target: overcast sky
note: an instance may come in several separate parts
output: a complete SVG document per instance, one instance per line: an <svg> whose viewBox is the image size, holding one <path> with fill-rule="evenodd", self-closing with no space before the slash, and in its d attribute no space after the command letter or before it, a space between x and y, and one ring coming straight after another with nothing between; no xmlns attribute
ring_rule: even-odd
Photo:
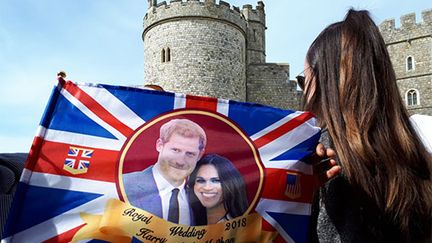
<svg viewBox="0 0 432 243"><path fill-rule="evenodd" d="M28 152L53 86L56 84L56 73L60 70L65 70L68 74L68 79L78 82L88 82L121 85L144 84L144 66L142 34L142 20L147 9L147 0L129 0L125 1L109 0L0 0L0 127L0 152ZM308 47L320 31L330 23L340 21L350 7L365 9L370 11L376 23L381 23L384 19L395 18L398 26L400 15L416 12L417 22L421 21L421 10L432 9L432 0L312 0L264 0L267 19L266 48L267 62L289 63L291 67L291 79L303 69L303 60ZM241 7L245 4L256 6L256 1L236 0L224 0L232 5Z"/></svg>

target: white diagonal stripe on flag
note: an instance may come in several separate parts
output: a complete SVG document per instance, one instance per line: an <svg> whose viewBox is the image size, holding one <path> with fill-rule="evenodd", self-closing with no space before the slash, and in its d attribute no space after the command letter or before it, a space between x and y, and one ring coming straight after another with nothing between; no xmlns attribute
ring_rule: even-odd
<svg viewBox="0 0 432 243"><path fill-rule="evenodd" d="M30 178L25 180L29 185L43 187L54 188L59 189L76 191L89 193L102 194L109 196L110 198L114 198L118 199L118 196L115 183L95 180L76 178L64 176L55 175L51 174L27 171L27 169L24 169L23 174L27 175L31 174Z"/></svg>
<svg viewBox="0 0 432 243"><path fill-rule="evenodd" d="M292 113L283 118L267 127L254 134L251 136L249 137L253 140L256 140L261 137L283 125L291 120L296 117L302 114L303 113L298 111L293 113Z"/></svg>
<svg viewBox="0 0 432 243"><path fill-rule="evenodd" d="M109 150L115 151L119 151L123 145L126 140L119 140L89 135L64 131L55 130L51 129L46 129L45 135L43 139L48 141L76 145L94 148Z"/></svg>
<svg viewBox="0 0 432 243"><path fill-rule="evenodd" d="M257 212L280 233L287 242L295 242L285 231L275 219L268 214L268 212L273 212L287 214L302 215L309 216L311 213L311 203L304 203L288 201L284 201L268 199L261 198L256 208Z"/></svg>
<svg viewBox="0 0 432 243"><path fill-rule="evenodd" d="M267 161L263 161L264 167L266 168L283 169L297 171L301 172L308 175L312 175L313 173L313 169L312 165L310 165L304 162L296 160L279 160L271 161L265 160Z"/></svg>
<svg viewBox="0 0 432 243"><path fill-rule="evenodd" d="M320 132L320 129L309 124L309 120L305 122L296 128L283 135L259 148L259 152L261 156L262 161L266 164L268 163L272 163L272 159L291 149L300 143L305 141L309 138Z"/></svg>
<svg viewBox="0 0 432 243"><path fill-rule="evenodd" d="M127 106L116 97L107 90L103 88L99 87L89 86L84 85L79 87L94 99L100 104L109 112L123 123L134 130L140 126L146 122L134 112Z"/></svg>
<svg viewBox="0 0 432 243"><path fill-rule="evenodd" d="M103 214L107 202L110 198L106 196L102 196L91 201L81 205L50 219L32 227L28 229L22 231L2 240L1 243L12 242L42 242L46 240L61 234L81 225L85 223L80 217L80 213L85 212L91 214Z"/></svg>
<svg viewBox="0 0 432 243"><path fill-rule="evenodd" d="M265 212L266 211L273 212L277 212L298 215L306 215L306 216L311 214L311 205L310 203L306 203L289 201L285 201L270 199L261 198L255 210L261 214Z"/></svg>
<svg viewBox="0 0 432 243"><path fill-rule="evenodd" d="M126 140L126 137L119 131L100 118L95 114L87 107L80 101L72 95L65 89L61 89L61 94L74 105L88 117L104 128L117 138L124 141Z"/></svg>

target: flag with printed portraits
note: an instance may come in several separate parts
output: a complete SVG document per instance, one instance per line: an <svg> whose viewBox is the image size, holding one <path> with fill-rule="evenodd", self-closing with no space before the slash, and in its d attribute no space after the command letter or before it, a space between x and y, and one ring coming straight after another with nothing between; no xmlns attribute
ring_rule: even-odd
<svg viewBox="0 0 432 243"><path fill-rule="evenodd" d="M261 105L222 99L195 96L137 88L96 84L79 84L61 79L53 91L37 132L18 187L3 236L2 242L182 242L262 242L266 241L283 242L306 242L311 211L314 183L312 166L305 160L314 150L320 135L320 130L315 124L315 119L311 113L279 109ZM233 185L243 184L246 206L238 217L226 213L219 223L200 225L192 218L176 223L165 220L164 209L168 203L163 201L164 195L161 191L153 193L159 199L150 199L154 203L138 202L145 193L151 194L152 186L145 184L151 179L144 179L147 172L157 178L156 172L164 175L164 170L154 165L168 146L160 140L162 127L174 120L186 120L198 125L206 134L206 147L196 153L188 150L186 141L181 143L171 151L178 152L187 151L184 156L196 157L211 155L223 157L242 179ZM216 176L209 179L191 166L184 183L186 202L195 194L205 211L211 210L206 205L219 195L217 203L225 203L229 198L224 190L228 182L216 163ZM183 205L190 214L197 214L192 206ZM192 187L188 184L195 171L197 175ZM219 187L219 192L204 189L215 185ZM178 163L173 166L181 172L184 166ZM133 185L143 183L142 189L132 189ZM163 187L162 182L155 179L157 188ZM168 141L175 141L172 134ZM135 178L132 184L127 178Z"/></svg>

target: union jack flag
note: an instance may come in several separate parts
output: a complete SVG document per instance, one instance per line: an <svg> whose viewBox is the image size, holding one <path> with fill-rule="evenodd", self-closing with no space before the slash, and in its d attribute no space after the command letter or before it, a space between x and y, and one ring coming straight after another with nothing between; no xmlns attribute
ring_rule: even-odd
<svg viewBox="0 0 432 243"><path fill-rule="evenodd" d="M263 218L262 229L269 232L278 232L274 242L306 242L314 187L312 166L303 160L313 152L320 136L320 129L315 126L315 119L311 113L278 109L261 105L214 98L202 97L136 88L96 84L79 84L59 78L59 84L54 88L49 102L42 118L20 181L4 233L2 242L69 242L73 237L85 224L79 213L102 214L108 199L122 199L118 187L118 162L127 141L138 129L156 117L178 110L195 110L208 112L227 119L238 127L240 132L245 134L257 152L257 157L263 169L263 181L252 209ZM72 173L62 168L66 167L87 170L86 173ZM294 191L295 197L287 196L287 190L291 195ZM294 187L300 183L302 187Z"/></svg>
<svg viewBox="0 0 432 243"><path fill-rule="evenodd" d="M88 169L90 162L91 157L93 153L92 149L79 148L70 146L72 147L69 148L68 156L65 160L64 166L63 169L73 174L79 174L86 173Z"/></svg>

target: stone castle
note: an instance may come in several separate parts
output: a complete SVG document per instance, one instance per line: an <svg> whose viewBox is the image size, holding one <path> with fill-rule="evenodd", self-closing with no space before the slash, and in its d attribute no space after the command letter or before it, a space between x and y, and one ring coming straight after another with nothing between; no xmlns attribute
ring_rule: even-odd
<svg viewBox="0 0 432 243"><path fill-rule="evenodd" d="M241 9L221 0L217 2L213 0L172 0L168 2L164 1L159 3L155 0L149 0L149 7L144 18L144 31L142 36L144 43L144 63L145 79L147 83L159 85L168 91L216 97L264 104L282 108L298 107L301 95L296 89L296 81L289 81L289 64L266 63L265 44L265 33L266 25L265 20L264 3L259 1L254 9L251 5L244 5Z"/></svg>
<svg viewBox="0 0 432 243"><path fill-rule="evenodd" d="M264 3L260 0L255 8L248 4L241 8L233 6L224 1L206 0L174 0L159 2L155 0L149 0L148 9L144 19L144 31L142 36L144 43L144 63L145 79L147 83L159 85L168 91L258 103L286 109L300 109L301 92L296 90L296 82L290 79L288 63L266 63L265 44L265 32L266 28ZM415 113L432 115L432 10L422 12L423 22L416 23L415 14L409 14L401 17L401 27L396 29L394 20L386 20L379 26L386 42L396 73L401 94L411 113Z"/></svg>
<svg viewBox="0 0 432 243"><path fill-rule="evenodd" d="M422 21L416 22L416 15L413 13L402 16L400 19L401 27L395 28L395 19L387 20L380 24L380 30L385 41L396 73L400 93L405 102L410 113L432 115L432 10L426 10L422 12Z"/></svg>

